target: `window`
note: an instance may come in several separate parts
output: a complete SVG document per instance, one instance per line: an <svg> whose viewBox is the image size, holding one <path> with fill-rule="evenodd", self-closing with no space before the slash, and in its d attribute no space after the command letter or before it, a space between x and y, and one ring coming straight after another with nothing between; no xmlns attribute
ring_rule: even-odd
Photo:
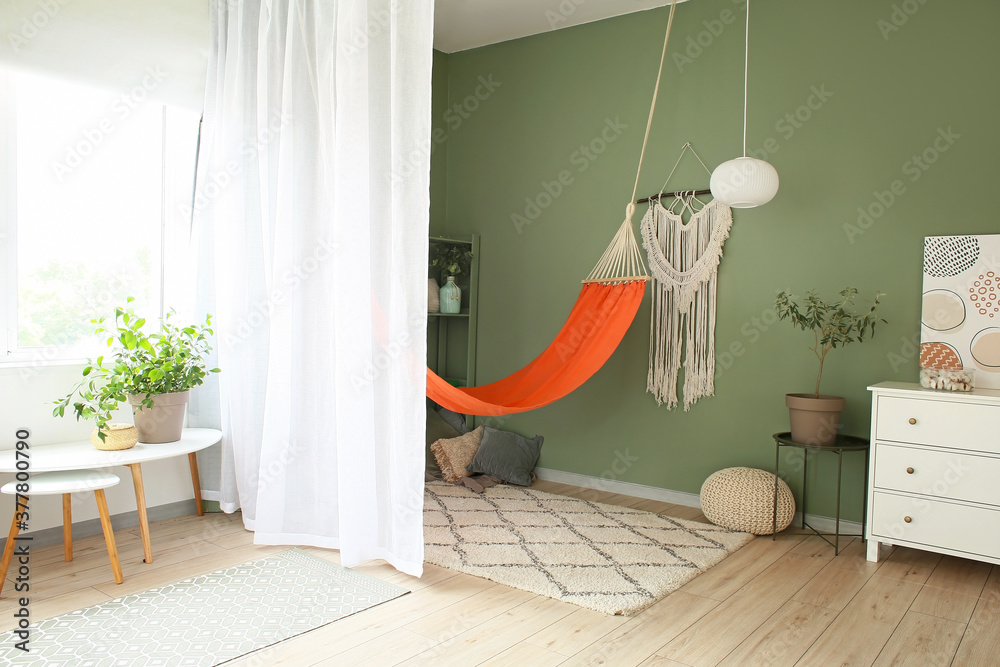
<svg viewBox="0 0 1000 667"><path fill-rule="evenodd" d="M103 344L94 337L90 319L109 314L130 295L136 298L136 310L154 314L162 312L162 256L168 222L183 214L177 193L185 190L190 201L198 115L168 108L148 99L156 82L151 78L125 94L21 71L0 70L0 244L0 285L4 299L0 307L1 342L0 361L42 361L81 358L98 353ZM185 137L173 133L177 115L184 117Z"/></svg>

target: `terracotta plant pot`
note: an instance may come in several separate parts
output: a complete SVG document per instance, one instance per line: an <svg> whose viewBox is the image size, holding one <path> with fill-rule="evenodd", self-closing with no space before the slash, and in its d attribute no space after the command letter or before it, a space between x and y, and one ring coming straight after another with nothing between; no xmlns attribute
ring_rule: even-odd
<svg viewBox="0 0 1000 667"><path fill-rule="evenodd" d="M138 431L139 442L155 444L159 443L174 442L181 439L186 407L189 399L189 391L150 396L154 404L152 408L142 408L143 395L129 395L129 401L133 408L134 423Z"/></svg>
<svg viewBox="0 0 1000 667"><path fill-rule="evenodd" d="M839 418L845 404L845 398L837 396L821 395L817 398L812 394L786 394L786 404L789 409L791 432L791 439L799 443L822 446L831 445L835 441L839 427Z"/></svg>

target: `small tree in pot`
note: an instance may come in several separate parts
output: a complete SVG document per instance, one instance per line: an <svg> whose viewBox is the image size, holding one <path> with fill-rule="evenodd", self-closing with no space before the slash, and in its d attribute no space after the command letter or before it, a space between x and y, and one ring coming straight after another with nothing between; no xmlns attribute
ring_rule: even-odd
<svg viewBox="0 0 1000 667"><path fill-rule="evenodd" d="M109 334L106 345L114 351L110 357L101 356L88 362L83 371L84 379L73 388L67 396L55 402L54 416L63 416L70 404L78 419L93 419L96 424L96 438L105 443L111 424L112 412L126 401L132 403L139 440L147 443L167 442L179 439L185 408L191 388L201 385L208 373L217 373L219 369L206 370L206 358L211 349L207 338L212 335L211 316L207 315L203 325L178 326L170 322L173 310L162 319L160 332L147 334L143 331L146 319L138 316L128 304L134 300L130 296L125 307L116 307L113 329L106 327L104 317L91 321L98 326L94 333Z"/></svg>
<svg viewBox="0 0 1000 667"><path fill-rule="evenodd" d="M813 291L807 292L804 301L800 304L792 300L792 296L784 291L777 295L774 307L780 320L789 320L795 327L814 333L814 343L810 348L817 358L819 363L816 386L813 394L786 394L786 403L790 411L792 439L798 442L822 445L832 444L836 438L839 425L839 415L844 405L843 397L820 395L820 388L825 360L831 350L856 342L862 343L867 335L873 337L876 323L886 321L876 317L876 311L883 293L877 292L869 309L861 316L855 311L854 300L858 293L856 288L846 288L841 291L839 300L824 301Z"/></svg>

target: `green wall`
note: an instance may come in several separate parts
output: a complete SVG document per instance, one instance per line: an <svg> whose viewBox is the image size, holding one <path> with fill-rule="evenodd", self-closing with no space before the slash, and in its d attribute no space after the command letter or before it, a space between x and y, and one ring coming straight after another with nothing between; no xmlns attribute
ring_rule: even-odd
<svg viewBox="0 0 1000 667"><path fill-rule="evenodd" d="M447 154L447 126L444 121L448 105L448 55L435 50L433 57L432 82L432 117L435 130L432 134L431 155L430 208L429 228L431 236L440 236L446 226L446 196L448 159Z"/></svg>
<svg viewBox="0 0 1000 667"><path fill-rule="evenodd" d="M502 420L504 429L545 435L541 467L696 493L707 476L720 468L743 465L770 469L774 463L773 432L788 429L783 393L811 390L816 373L807 335L784 323L774 324L771 308L776 291L816 289L829 296L846 286L886 292L882 313L886 320L872 341L830 353L822 391L847 396L846 433L868 434L870 414L869 384L885 380L915 381L923 236L941 234L1000 232L987 200L995 188L992 165L1000 137L997 120L1000 47L994 33L1000 14L996 3L773 0L752 5L748 148L766 150L782 181L775 200L758 209L738 210L719 273L716 394L686 411L660 408L645 390L648 349L648 300L615 356L590 382L552 406ZM435 194L446 196L445 219L431 222L440 233L482 234L478 380L487 383L518 369L546 346L561 326L584 278L615 233L629 199L668 13L663 8L446 56L438 53L434 74L447 77L448 106L460 105L463 117L448 128L445 173L434 163ZM741 154L744 5L730 0L695 0L679 5L639 193L658 193L684 142L690 141L711 167ZM810 511L833 516L833 461L811 467ZM566 170L573 181L529 224L517 228L511 216L536 213L527 206ZM846 517L861 520L862 465L855 459L845 463ZM707 187L708 175L689 154L669 185L679 189ZM894 182L900 195L864 228L858 225L859 207L877 209ZM580 150L590 143L604 150L591 161ZM922 170L911 161L925 152L934 162ZM449 127L438 106L434 122Z"/></svg>

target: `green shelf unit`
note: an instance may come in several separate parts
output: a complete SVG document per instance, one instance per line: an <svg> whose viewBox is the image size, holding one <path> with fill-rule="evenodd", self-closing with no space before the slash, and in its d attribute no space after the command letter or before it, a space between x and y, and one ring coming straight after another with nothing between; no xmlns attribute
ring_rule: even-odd
<svg viewBox="0 0 1000 667"><path fill-rule="evenodd" d="M441 377L453 385L461 387L474 386L476 379L476 354L480 245L480 236L475 234L470 237L462 238L430 237L430 243L443 243L464 245L470 248L472 255L468 276L459 275L455 280L462 290L462 304L458 314L428 313L428 366ZM474 424L474 417L466 416L470 429ZM434 275L429 271L429 276L441 281L440 275Z"/></svg>

